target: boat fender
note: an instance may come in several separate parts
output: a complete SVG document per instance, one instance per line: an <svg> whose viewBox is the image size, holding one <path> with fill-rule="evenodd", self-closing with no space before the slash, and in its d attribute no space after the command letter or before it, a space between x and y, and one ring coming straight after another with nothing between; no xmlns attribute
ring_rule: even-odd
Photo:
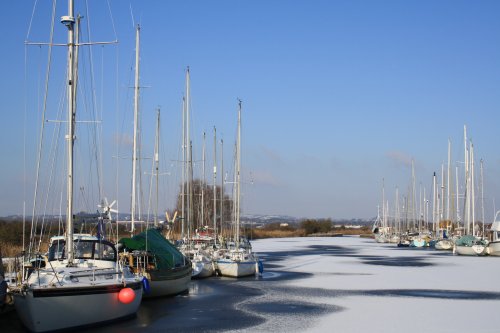
<svg viewBox="0 0 500 333"><path fill-rule="evenodd" d="M142 284L143 290L145 294L149 294L151 290L150 287L149 280L145 277L143 277Z"/></svg>
<svg viewBox="0 0 500 333"><path fill-rule="evenodd" d="M261 260L258 260L258 271L261 275L264 271L264 269L263 264Z"/></svg>
<svg viewBox="0 0 500 333"><path fill-rule="evenodd" d="M0 309L5 305L3 304L7 304L7 284L5 280L3 280L0 284Z"/></svg>
<svg viewBox="0 0 500 333"><path fill-rule="evenodd" d="M128 304L134 301L135 297L135 293L132 288L127 287L122 289L121 289L118 295L118 300L124 304Z"/></svg>

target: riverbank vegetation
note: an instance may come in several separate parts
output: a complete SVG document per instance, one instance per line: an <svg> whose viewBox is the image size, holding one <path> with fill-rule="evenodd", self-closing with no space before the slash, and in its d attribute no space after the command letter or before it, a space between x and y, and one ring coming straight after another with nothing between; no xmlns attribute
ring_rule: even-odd
<svg viewBox="0 0 500 333"><path fill-rule="evenodd" d="M354 235L359 235L364 236L371 235L371 228L368 226L352 226L340 225L329 219L305 219L297 223L269 223L258 227L247 225L242 229L245 236L249 239L296 237L319 236L331 237L331 236ZM21 220L0 220L0 249L4 257L12 257L18 255L22 252L23 238L24 233L24 243L34 240L38 247L40 252L46 252L50 236L59 234L60 220L46 221L43 223L38 223L36 229L32 233L31 226L31 221L27 222L24 228ZM85 232L96 233L96 228L95 223L87 223L80 220L79 227L77 232ZM129 236L126 224L119 227L119 237ZM41 233L43 238L38 238ZM112 234L109 230L107 234Z"/></svg>
<svg viewBox="0 0 500 333"><path fill-rule="evenodd" d="M354 235L367 236L372 234L370 226L349 226L337 224L330 219L305 219L297 223L270 223L257 228L246 228L246 235L249 239L272 238L295 237L322 236L329 237L347 235Z"/></svg>

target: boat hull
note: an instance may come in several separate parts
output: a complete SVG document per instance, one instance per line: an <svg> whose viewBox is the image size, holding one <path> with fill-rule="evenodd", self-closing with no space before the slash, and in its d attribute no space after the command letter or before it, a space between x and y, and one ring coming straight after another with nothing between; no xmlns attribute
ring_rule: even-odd
<svg viewBox="0 0 500 333"><path fill-rule="evenodd" d="M416 238L412 240L410 244L410 247L415 247L419 248L427 246L427 243L425 239L421 238Z"/></svg>
<svg viewBox="0 0 500 333"><path fill-rule="evenodd" d="M395 244L396 244L400 243L401 237L397 235L392 235L390 238L389 242Z"/></svg>
<svg viewBox="0 0 500 333"><path fill-rule="evenodd" d="M500 241L493 241L488 244L487 251L489 255L494 256L500 256Z"/></svg>
<svg viewBox="0 0 500 333"><path fill-rule="evenodd" d="M375 241L378 243L388 243L389 241L388 236L387 236L384 234L376 234L375 237Z"/></svg>
<svg viewBox="0 0 500 333"><path fill-rule="evenodd" d="M455 253L459 255L474 256L485 255L487 246L483 245L462 246L457 246L456 244L455 249Z"/></svg>
<svg viewBox="0 0 500 333"><path fill-rule="evenodd" d="M144 298L150 298L166 296L174 296L183 293L187 291L189 287L189 283L191 279L191 266L184 266L179 269L173 270L169 272L165 272L157 273L150 272L150 277L148 278L150 287L150 291L144 294Z"/></svg>
<svg viewBox="0 0 500 333"><path fill-rule="evenodd" d="M14 293L14 304L18 314L23 323L32 332L43 332L78 327L93 325L135 315L142 299L142 286L140 282L128 283L124 288L123 283L119 283L76 288L70 287L50 287L30 288L25 291ZM126 287L131 288L134 292L135 296L132 302L125 304L119 300L119 291Z"/></svg>
<svg viewBox="0 0 500 333"><path fill-rule="evenodd" d="M193 269L192 274L192 278L204 278L212 276L214 273L214 265L212 261L192 261Z"/></svg>
<svg viewBox="0 0 500 333"><path fill-rule="evenodd" d="M434 246L436 250L452 250L453 248L453 241L447 239L443 239L437 241Z"/></svg>
<svg viewBox="0 0 500 333"><path fill-rule="evenodd" d="M217 267L219 271L222 276L233 277L242 277L246 276L255 275L256 269L256 260L246 261L235 261L226 259L224 260L217 260Z"/></svg>

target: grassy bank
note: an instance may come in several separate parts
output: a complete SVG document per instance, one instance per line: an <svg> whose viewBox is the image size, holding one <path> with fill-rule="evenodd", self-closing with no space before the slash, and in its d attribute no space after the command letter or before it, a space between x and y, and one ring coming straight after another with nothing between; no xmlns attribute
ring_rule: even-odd
<svg viewBox="0 0 500 333"><path fill-rule="evenodd" d="M364 237L372 237L371 228L367 226L359 228L347 228L343 226L335 227L331 220L318 220L306 219L297 224L271 223L258 228L243 228L242 233L249 239L279 238L316 236L329 237L348 235L358 235ZM4 221L0 220L0 247L3 257L13 257L22 253L23 235L23 230L25 235L24 238L25 242L33 241L41 253L47 251L49 241L49 237L59 233L60 226L57 221L47 221L37 226L33 232L33 235L39 235L40 231L44 230L44 235L41 239L36 236L32 238L30 225L23 228L21 221ZM95 225L91 223L82 223L77 232L88 232L92 234L96 233ZM131 236L125 225L120 225L118 238ZM174 239L179 239L181 235L174 230L170 236ZM116 233L116 225L113 230L107 230L106 234L109 236Z"/></svg>

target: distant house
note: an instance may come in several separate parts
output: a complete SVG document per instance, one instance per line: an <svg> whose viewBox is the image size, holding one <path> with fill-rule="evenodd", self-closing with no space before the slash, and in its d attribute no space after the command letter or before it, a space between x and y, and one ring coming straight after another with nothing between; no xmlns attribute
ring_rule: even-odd
<svg viewBox="0 0 500 333"><path fill-rule="evenodd" d="M287 223L280 223L280 227L287 227L290 225Z"/></svg>
<svg viewBox="0 0 500 333"><path fill-rule="evenodd" d="M334 227L335 228L353 229L359 229L363 226L359 225L345 225L335 224Z"/></svg>

